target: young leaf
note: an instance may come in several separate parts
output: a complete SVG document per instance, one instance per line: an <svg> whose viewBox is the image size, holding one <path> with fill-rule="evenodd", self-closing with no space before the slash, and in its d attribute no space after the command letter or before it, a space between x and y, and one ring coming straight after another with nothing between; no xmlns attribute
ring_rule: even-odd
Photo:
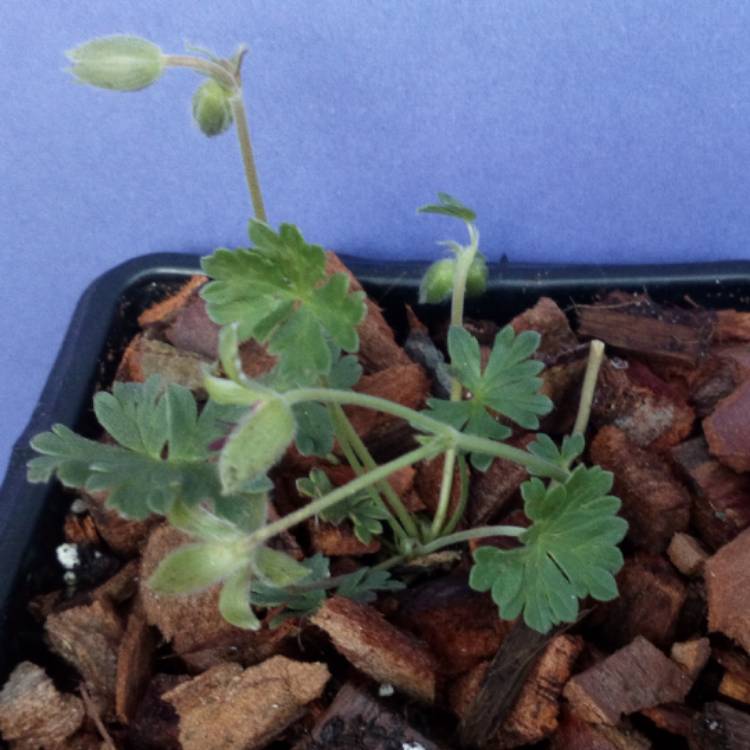
<svg viewBox="0 0 750 750"><path fill-rule="evenodd" d="M365 489L348 497L320 513L321 520L338 525L347 520L351 521L355 535L363 544L369 544L375 536L381 535L383 528L381 521L388 519L389 515L381 501L377 499ZM308 477L297 480L297 489L302 494L314 498L321 497L334 489L326 474L321 469L313 469Z"/></svg>
<svg viewBox="0 0 750 750"><path fill-rule="evenodd" d="M129 518L144 518L153 512L166 514L178 498L191 506L219 496L220 488L216 467L207 461L211 453L211 445L227 431L227 423L236 418L238 410L209 403L199 417L192 393L176 384L164 388L161 379L154 377L143 383L115 383L112 394L98 393L95 399L95 410L102 424L118 444L105 444L81 437L62 425L54 425L51 431L37 435L30 444L39 455L28 463L29 482L46 482L55 474L65 486L108 492L107 504Z"/></svg>
<svg viewBox="0 0 750 750"><path fill-rule="evenodd" d="M328 455L332 452L334 443L334 429L328 409L323 404L312 402L296 403L292 409L297 428L296 437L296 445L302 455L311 455L323 457Z"/></svg>
<svg viewBox="0 0 750 750"><path fill-rule="evenodd" d="M458 218L468 223L474 222L476 218L475 212L448 194L443 192L439 192L438 197L439 203L426 205L417 210L422 213L431 213L444 215Z"/></svg>
<svg viewBox="0 0 750 750"><path fill-rule="evenodd" d="M482 372L479 342L462 327L451 327L448 337L448 346L453 374L470 395L467 400L453 402L437 399L428 400L431 416L467 433L498 440L506 439L511 433L507 427L497 422L492 413L502 414L528 429L538 429L538 416L548 413L552 407L551 401L539 392L541 379L536 377L543 367L543 363L529 358L539 345L539 335L533 332L524 332L517 336L509 325L496 335L487 365ZM472 465L481 470L487 469L491 460L488 455L471 454Z"/></svg>
<svg viewBox="0 0 750 750"><path fill-rule="evenodd" d="M546 435L540 432L528 447L529 452L541 458L562 468L568 469L571 465L581 454L585 446L585 439L581 434L568 435L563 438L562 444L560 448ZM533 475L540 475L531 468L528 472Z"/></svg>
<svg viewBox="0 0 750 750"><path fill-rule="evenodd" d="M539 478L533 478L522 485L526 514L534 523L520 536L521 546L507 551L492 547L481 547L475 551L469 584L477 591L490 591L504 619L514 619L522 613L526 624L542 633L559 623L574 621L578 615L578 599L588 596L606 602L618 596L614 575L624 562L617 545L625 536L628 524L616 515L621 502L610 494L613 476L599 468L578 466L563 485L546 486Z"/></svg>
<svg viewBox="0 0 750 750"><path fill-rule="evenodd" d="M367 567L362 567L345 577L344 581L337 587L336 594L357 601L368 603L376 600L376 591L397 591L405 588L405 584L391 577L389 571L371 569Z"/></svg>
<svg viewBox="0 0 750 750"><path fill-rule="evenodd" d="M296 617L306 617L314 613L325 601L325 590L321 588L316 588L293 590L287 590L266 584L255 579L251 585L251 598L254 605L263 608L285 607L284 611L272 618L269 624L271 628L276 628L286 620ZM299 563L308 570L307 576L297 582L300 586L322 582L329 578L329 560L320 553Z"/></svg>
<svg viewBox="0 0 750 750"><path fill-rule="evenodd" d="M240 341L253 337L267 344L269 352L279 357L278 368L287 379L309 382L330 371L333 364L328 339L346 351L355 352L359 344L356 328L365 316L364 293L348 291L348 278L343 274L325 275L325 253L321 247L307 244L294 225L282 224L277 234L263 222L251 220L250 237L255 246L252 250L217 250L213 255L203 259L203 270L214 279L201 290L210 316L220 324L237 323Z"/></svg>
<svg viewBox="0 0 750 750"><path fill-rule="evenodd" d="M248 485L264 475L277 461L294 438L295 430L295 420L290 408L282 399L274 398L255 405L230 434L220 454L218 468L224 494L229 495L248 491Z"/></svg>

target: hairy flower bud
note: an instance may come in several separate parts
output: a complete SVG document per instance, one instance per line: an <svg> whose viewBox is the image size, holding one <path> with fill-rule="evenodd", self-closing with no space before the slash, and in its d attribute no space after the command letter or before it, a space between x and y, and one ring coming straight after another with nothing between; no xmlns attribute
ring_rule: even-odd
<svg viewBox="0 0 750 750"><path fill-rule="evenodd" d="M474 297L482 295L487 288L488 269L486 259L481 253L477 252L472 262L467 275L466 288L466 295L469 297Z"/></svg>
<svg viewBox="0 0 750 750"><path fill-rule="evenodd" d="M159 78L164 68L164 56L158 46L140 37L119 35L91 40L67 52L67 56L72 63L71 72L80 82L107 89L121 91L134 91L147 87Z"/></svg>
<svg viewBox="0 0 750 750"><path fill-rule="evenodd" d="M196 91L193 97L193 115L202 132L209 137L221 134L231 126L233 117L230 101L232 92L214 79L208 79Z"/></svg>
<svg viewBox="0 0 750 750"><path fill-rule="evenodd" d="M455 259L447 258L435 262L429 267L421 281L419 292L419 302L434 304L439 303L449 298L452 292L455 267Z"/></svg>

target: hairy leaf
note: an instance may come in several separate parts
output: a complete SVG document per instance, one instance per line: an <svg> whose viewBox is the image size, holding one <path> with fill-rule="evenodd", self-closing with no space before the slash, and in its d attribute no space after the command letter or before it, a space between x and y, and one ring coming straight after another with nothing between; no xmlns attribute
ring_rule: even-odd
<svg viewBox="0 0 750 750"><path fill-rule="evenodd" d="M614 575L624 562L617 545L625 536L628 523L616 515L621 502L609 494L612 486L612 475L598 467L588 468L580 465L563 485L553 484L546 486L539 478L533 478L522 485L526 514L534 523L520 537L522 546L507 551L492 547L481 547L475 551L470 583L475 590L491 592L503 618L510 620L522 614L526 623L535 630L546 632L557 623L574 621L579 613L578 599L588 596L606 602L618 596Z"/></svg>
<svg viewBox="0 0 750 750"><path fill-rule="evenodd" d="M367 603L376 600L376 591L397 591L405 588L405 584L391 577L388 571L362 567L347 576L343 582L337 587L336 594L357 601Z"/></svg>
<svg viewBox="0 0 750 750"><path fill-rule="evenodd" d="M581 434L565 435L561 447L557 446L550 437L540 432L528 447L529 452L559 467L568 469L572 464L582 453L585 446L584 438ZM534 470L529 468L529 474L539 474Z"/></svg>
<svg viewBox="0 0 750 750"><path fill-rule="evenodd" d="M349 352L357 351L359 345L357 327L365 316L364 293L348 291L349 281L345 274L325 275L325 253L321 247L307 244L294 225L282 224L277 234L263 222L251 220L250 236L255 248L232 251L221 249L203 260L203 269L213 280L201 290L210 316L219 324L236 324L239 340L254 338L267 344L269 352L279 357L277 368L286 379L306 383L316 380L320 375L329 373L333 362L328 341Z"/></svg>
<svg viewBox="0 0 750 750"><path fill-rule="evenodd" d="M67 486L108 492L107 504L130 518L144 518L152 512L166 514L178 498L189 505L213 500L221 493L216 466L206 460L212 455L212 445L225 434L238 416L237 408L208 403L199 416L192 393L174 383L165 387L160 378L154 376L145 383L115 383L112 393L98 393L95 399L95 411L102 424L117 444L106 444L84 438L62 425L54 425L51 431L36 436L30 444L39 455L28 463L28 477L30 482L47 482L54 474Z"/></svg>
<svg viewBox="0 0 750 750"><path fill-rule="evenodd" d="M511 435L510 429L496 420L493 413L504 415L528 430L539 427L538 417L549 412L552 407L551 401L539 392L542 380L537 376L543 367L542 363L530 358L539 345L539 335L533 332L526 332L516 335L509 325L497 334L486 367L482 371L480 346L477 339L461 327L453 327L449 330L448 343L452 373L469 393L468 399L453 402L439 399L428 399L428 406L433 417L467 433L501 441ZM489 456L474 453L471 457L472 465L484 471L492 461Z"/></svg>
<svg viewBox="0 0 750 750"><path fill-rule="evenodd" d="M327 407L319 403L312 402L296 403L292 409L297 428L296 437L296 445L302 455L313 455L323 457L329 455L333 449L334 441L334 427Z"/></svg>

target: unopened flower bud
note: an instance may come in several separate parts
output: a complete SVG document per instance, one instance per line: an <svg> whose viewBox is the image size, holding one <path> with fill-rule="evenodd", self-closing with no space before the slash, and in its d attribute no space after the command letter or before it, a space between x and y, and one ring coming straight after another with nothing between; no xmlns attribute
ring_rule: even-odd
<svg viewBox="0 0 750 750"><path fill-rule="evenodd" d="M202 132L209 137L221 134L231 126L233 117L230 101L232 92L214 79L207 79L196 91L193 97L193 115Z"/></svg>
<svg viewBox="0 0 750 750"><path fill-rule="evenodd" d="M455 266L455 259L447 258L435 262L429 267L421 281L419 292L419 302L434 304L439 303L449 298L452 292Z"/></svg>
<svg viewBox="0 0 750 750"><path fill-rule="evenodd" d="M93 39L69 51L67 55L72 63L71 72L81 82L106 89L122 91L134 91L147 87L159 78L164 68L164 56L158 46L140 37L119 35Z"/></svg>
<svg viewBox="0 0 750 750"><path fill-rule="evenodd" d="M477 252L472 262L467 275L466 288L466 295L469 297L474 297L482 295L487 288L488 269L486 260L482 254Z"/></svg>

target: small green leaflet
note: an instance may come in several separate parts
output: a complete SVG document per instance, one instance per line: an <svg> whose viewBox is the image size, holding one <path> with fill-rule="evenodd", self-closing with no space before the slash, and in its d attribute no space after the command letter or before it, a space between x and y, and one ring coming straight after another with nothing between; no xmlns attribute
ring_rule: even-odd
<svg viewBox="0 0 750 750"><path fill-rule="evenodd" d="M288 619L309 617L322 605L326 597L326 583L330 577L329 560L321 554L316 555L301 562L310 572L308 576L298 581L296 585L285 589L273 587L256 580L252 582L251 597L253 605L262 608L284 607L283 611L273 617L269 624L271 628L276 628ZM336 594L361 602L370 602L375 600L377 591L396 591L405 587L402 583L392 578L389 572L363 567L352 573L342 577L341 582L333 589Z"/></svg>
<svg viewBox="0 0 750 750"><path fill-rule="evenodd" d="M438 192L438 197L439 203L426 205L417 210L422 213L431 213L444 215L458 218L468 223L474 222L476 218L475 212L448 194L443 192Z"/></svg>
<svg viewBox="0 0 750 750"><path fill-rule="evenodd" d="M522 484L526 515L534 522L519 538L523 546L508 551L492 547L481 547L475 551L470 578L471 587L479 591L490 591L503 619L512 620L522 613L526 624L540 632L545 632L558 623L575 621L579 611L578 599L588 596L605 602L618 596L614 575L623 565L623 557L617 546L627 532L627 522L616 515L621 501L609 494L612 486L612 475L598 467L578 466L563 485L555 484L547 486L537 477Z"/></svg>
<svg viewBox="0 0 750 750"><path fill-rule="evenodd" d="M81 437L63 425L54 425L51 431L37 435L30 444L39 455L28 463L29 482L47 482L54 474L67 486L94 491L108 490L108 505L119 510L126 518L144 518L152 512L166 514L178 498L191 505L215 498L221 490L215 465L207 461L211 454L211 445L224 435L238 415L237 407L224 407L209 402L199 416L195 401L190 391L176 384L165 386L159 377L154 376L145 383L115 383L112 393L98 393L94 401L95 412L101 425L118 444L105 444Z"/></svg>
<svg viewBox="0 0 750 750"><path fill-rule="evenodd" d="M534 455L567 470L582 453L585 446L584 437L580 434L566 435L563 439L562 446L558 447L550 437L540 432L528 447L528 451ZM533 475L540 475L531 468L528 472Z"/></svg>
<svg viewBox="0 0 750 750"><path fill-rule="evenodd" d="M381 502L370 492L365 490L356 493L322 512L319 516L321 520L337 525L346 520L351 521L355 535L362 543L369 544L373 538L381 534L383 530L381 522L390 516ZM325 473L320 469L313 469L310 473L309 477L298 479L296 485L300 494L314 498L319 498L332 491L334 487Z"/></svg>
<svg viewBox="0 0 750 750"><path fill-rule="evenodd" d="M325 252L320 246L307 244L295 225L281 224L278 234L262 222L250 221L250 238L254 245L254 249L220 250L202 260L203 269L213 279L201 291L211 318L221 324L238 324L238 336L243 341L253 337L267 345L270 353L279 357L278 369L286 380L308 383L321 374L329 373L333 363L329 341L348 352L356 352L360 343L356 329L366 314L363 292L349 292L349 279L345 274L325 275Z"/></svg>
<svg viewBox="0 0 750 750"><path fill-rule="evenodd" d="M470 394L468 399L460 401L428 399L429 415L467 433L502 441L511 435L510 429L495 420L492 411L505 416L527 429L537 429L539 425L538 417L551 412L552 402L539 392L542 382L537 376L543 368L543 363L530 358L539 346L539 334L529 331L516 335L511 326L506 326L497 334L486 366L482 372L480 347L476 338L463 328L454 326L449 329L448 342L452 373ZM476 469L485 470L492 460L488 455L472 454L471 460Z"/></svg>

